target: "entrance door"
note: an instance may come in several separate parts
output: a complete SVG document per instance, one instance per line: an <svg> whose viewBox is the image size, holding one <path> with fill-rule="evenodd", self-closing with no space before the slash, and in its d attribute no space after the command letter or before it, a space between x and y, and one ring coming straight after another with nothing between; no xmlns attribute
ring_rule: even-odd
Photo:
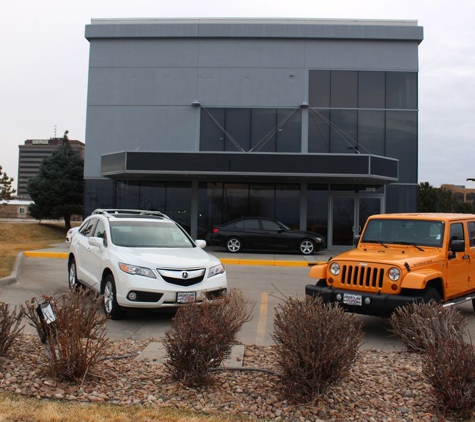
<svg viewBox="0 0 475 422"><path fill-rule="evenodd" d="M354 236L360 234L363 227L368 217L374 214L378 214L384 212L383 207L383 196L369 196L346 195L342 196L331 196L330 208L329 236L328 249L344 250L352 247L354 243Z"/></svg>

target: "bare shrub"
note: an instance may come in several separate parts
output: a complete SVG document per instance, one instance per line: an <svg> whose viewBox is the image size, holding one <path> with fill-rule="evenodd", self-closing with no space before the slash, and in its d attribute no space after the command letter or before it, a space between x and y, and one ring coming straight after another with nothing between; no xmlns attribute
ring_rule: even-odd
<svg viewBox="0 0 475 422"><path fill-rule="evenodd" d="M200 303L192 303L180 307L172 321L172 325L165 335L164 344L168 357L165 366L168 373L176 380L188 386L200 386L210 383L212 379L209 369L219 367L223 360L229 356L232 346L237 345L236 335L244 323L250 321L253 307L243 296L240 291L233 289L225 295L216 300Z"/></svg>
<svg viewBox="0 0 475 422"><path fill-rule="evenodd" d="M24 327L21 323L22 319L22 314L21 310L18 310L16 306L12 309L10 307L7 303L0 302L0 356L6 356L9 350L15 342Z"/></svg>
<svg viewBox="0 0 475 422"><path fill-rule="evenodd" d="M398 308L391 316L389 320L390 328L394 336L400 339L408 350L414 352L423 352L432 344L436 345L443 339L453 338L463 342L463 336L467 321L459 311L453 307L443 307L442 305L434 303L414 303L412 304Z"/></svg>
<svg viewBox="0 0 475 422"><path fill-rule="evenodd" d="M470 344L453 337L446 338L448 339L441 340L436 344L432 343L428 345L424 356L423 365L423 374L431 385L432 389L431 393L438 403L442 411L447 415L452 414L460 418L469 419L471 418L475 409L475 348Z"/></svg>
<svg viewBox="0 0 475 422"><path fill-rule="evenodd" d="M105 338L107 318L100 313L102 301L94 292L84 289L71 289L66 293L50 296L43 296L43 300L49 302L55 314L56 320L48 324L40 318L37 309L39 303L35 298L21 306L24 315L37 330L45 345L45 354L46 362L52 376L66 380L74 380L81 379L89 373L97 363L103 359L108 340Z"/></svg>
<svg viewBox="0 0 475 422"><path fill-rule="evenodd" d="M284 394L291 400L298 402L307 402L319 395L324 394L331 385L345 377L356 359L359 343L363 335L362 323L357 321L354 314L347 313L341 308L334 304L323 304L320 297L306 297L305 301L288 297L284 303L277 306L274 321L274 332L272 337L276 344L277 360L279 368L279 376Z"/></svg>

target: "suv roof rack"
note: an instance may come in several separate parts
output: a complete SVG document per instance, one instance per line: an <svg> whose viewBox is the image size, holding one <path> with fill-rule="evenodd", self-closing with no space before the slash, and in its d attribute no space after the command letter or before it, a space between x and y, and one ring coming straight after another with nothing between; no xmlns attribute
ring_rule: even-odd
<svg viewBox="0 0 475 422"><path fill-rule="evenodd" d="M167 215L159 211L144 210L130 209L97 209L92 212L92 214L102 214L106 216L111 216L115 214L123 214L148 216L154 216L163 217L169 219Z"/></svg>

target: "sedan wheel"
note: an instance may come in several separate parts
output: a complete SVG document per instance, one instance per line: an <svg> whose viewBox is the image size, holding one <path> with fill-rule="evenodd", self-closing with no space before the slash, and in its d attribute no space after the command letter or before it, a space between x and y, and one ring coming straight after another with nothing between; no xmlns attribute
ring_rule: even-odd
<svg viewBox="0 0 475 422"><path fill-rule="evenodd" d="M227 239L226 246L227 250L232 253L236 253L240 251L242 248L242 244L240 239L235 237L234 237Z"/></svg>
<svg viewBox="0 0 475 422"><path fill-rule="evenodd" d="M106 315L113 319L120 319L123 315L122 308L118 304L116 298L116 288L114 278L111 274L106 276L103 294L103 304Z"/></svg>
<svg viewBox="0 0 475 422"><path fill-rule="evenodd" d="M308 255L312 254L315 250L315 247L314 242L308 239L305 239L301 241L299 245L299 249L300 253L304 255Z"/></svg>

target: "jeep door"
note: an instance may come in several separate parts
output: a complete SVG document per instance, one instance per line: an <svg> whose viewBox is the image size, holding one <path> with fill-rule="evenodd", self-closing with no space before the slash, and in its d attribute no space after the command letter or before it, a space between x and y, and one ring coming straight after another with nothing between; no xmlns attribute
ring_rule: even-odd
<svg viewBox="0 0 475 422"><path fill-rule="evenodd" d="M454 253L450 250L450 243L454 240L464 240L467 247L465 226L463 222L450 223L450 233L448 249L446 292L448 298L462 295L470 289L469 286L470 258L469 251L466 250L462 252Z"/></svg>

